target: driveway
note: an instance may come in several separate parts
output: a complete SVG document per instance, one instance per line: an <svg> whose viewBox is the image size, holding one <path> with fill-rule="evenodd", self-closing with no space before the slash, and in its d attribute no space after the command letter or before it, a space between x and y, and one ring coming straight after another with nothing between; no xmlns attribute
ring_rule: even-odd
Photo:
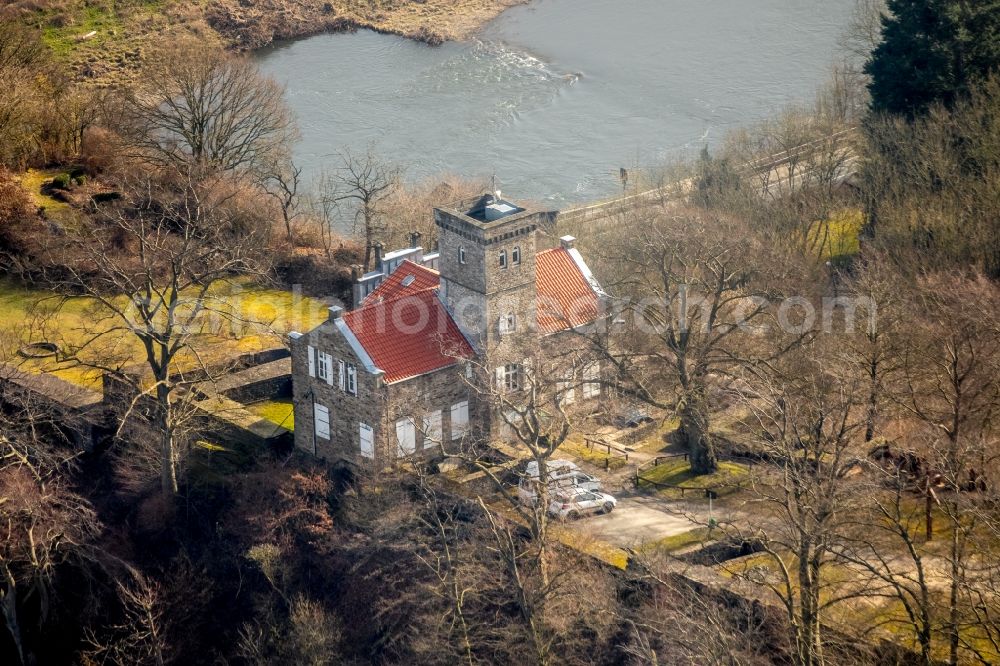
<svg viewBox="0 0 1000 666"><path fill-rule="evenodd" d="M597 539L621 547L636 548L642 544L689 531L699 526L684 516L670 513L661 509L662 503L651 497L636 496L632 497L619 498L617 506L611 514L589 516L572 523L565 523L573 529Z"/></svg>

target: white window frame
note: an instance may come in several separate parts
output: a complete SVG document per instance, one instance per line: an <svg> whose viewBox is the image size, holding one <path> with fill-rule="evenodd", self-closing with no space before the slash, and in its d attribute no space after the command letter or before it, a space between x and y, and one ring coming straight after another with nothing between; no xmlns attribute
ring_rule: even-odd
<svg viewBox="0 0 1000 666"><path fill-rule="evenodd" d="M515 266L520 265L521 261L521 250L519 246L515 246L512 251L511 256L511 263Z"/></svg>
<svg viewBox="0 0 1000 666"><path fill-rule="evenodd" d="M313 406L314 416L314 430L317 437L328 440L330 439L330 413L329 408L321 404L314 402Z"/></svg>
<svg viewBox="0 0 1000 666"><path fill-rule="evenodd" d="M512 312L501 316L499 322L499 334L504 335L516 332L516 314Z"/></svg>
<svg viewBox="0 0 1000 666"><path fill-rule="evenodd" d="M451 425L450 438L454 441L462 438L468 430L469 416L469 401L462 401L454 404L450 407Z"/></svg>
<svg viewBox="0 0 1000 666"><path fill-rule="evenodd" d="M395 426L396 430L397 456L401 458L415 453L416 447L416 430L413 417L405 417L405 418L397 420Z"/></svg>
<svg viewBox="0 0 1000 666"><path fill-rule="evenodd" d="M359 439L360 455L365 458L374 459L375 455L374 448L374 429L369 425L363 422L359 424Z"/></svg>
<svg viewBox="0 0 1000 666"><path fill-rule="evenodd" d="M342 359L338 359L338 386L341 391L345 391L345 363Z"/></svg>
<svg viewBox="0 0 1000 666"><path fill-rule="evenodd" d="M317 374L318 378L326 381L329 385L333 385L333 377L332 373L333 365L333 357L329 354L322 352L318 352L318 357Z"/></svg>
<svg viewBox="0 0 1000 666"><path fill-rule="evenodd" d="M465 248L460 246L458 249L458 258L459 264L466 264L466 257Z"/></svg>
<svg viewBox="0 0 1000 666"><path fill-rule="evenodd" d="M504 249L499 251L499 265L500 269L505 270L508 268L507 257L507 253L506 249Z"/></svg>
<svg viewBox="0 0 1000 666"><path fill-rule="evenodd" d="M356 396L358 392L357 381L357 367L352 363L348 363L346 368L347 370L347 380L346 389L348 393Z"/></svg>
<svg viewBox="0 0 1000 666"><path fill-rule="evenodd" d="M507 391L516 391L521 388L522 380L522 368L521 364L511 363L503 365L503 382L502 387Z"/></svg>

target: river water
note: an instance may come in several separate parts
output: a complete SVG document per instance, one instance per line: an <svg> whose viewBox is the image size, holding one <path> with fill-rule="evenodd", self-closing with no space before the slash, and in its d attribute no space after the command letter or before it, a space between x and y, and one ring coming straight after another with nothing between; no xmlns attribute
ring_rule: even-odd
<svg viewBox="0 0 1000 666"><path fill-rule="evenodd" d="M294 154L309 180L336 166L339 149L365 150L371 144L385 158L404 166L408 178L418 180L443 172L497 181L498 187L517 200L546 202L558 206L601 198L620 189L619 167L654 166L718 143L728 129L763 118L792 103L811 100L838 54L837 42L849 19L853 0L535 0L510 10L483 28L476 39L435 47L373 32L322 35L276 46L259 54L262 69L286 86L287 100L299 119L302 138Z"/></svg>

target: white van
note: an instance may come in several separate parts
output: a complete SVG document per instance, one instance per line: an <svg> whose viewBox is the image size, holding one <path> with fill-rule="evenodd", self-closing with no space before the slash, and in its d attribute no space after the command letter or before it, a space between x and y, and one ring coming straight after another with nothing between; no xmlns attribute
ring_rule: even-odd
<svg viewBox="0 0 1000 666"><path fill-rule="evenodd" d="M551 460L546 463L548 482L550 493L565 489L572 489L592 491L599 491L601 487L600 480L580 470L576 464L570 461L560 460ZM519 500L526 505L534 505L537 501L537 494L539 473L537 461L530 461L527 465L524 473L519 481L518 492Z"/></svg>

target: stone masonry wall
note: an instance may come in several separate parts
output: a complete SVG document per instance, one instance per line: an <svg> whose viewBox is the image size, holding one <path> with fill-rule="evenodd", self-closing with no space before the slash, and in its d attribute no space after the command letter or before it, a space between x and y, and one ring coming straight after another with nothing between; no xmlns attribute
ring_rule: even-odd
<svg viewBox="0 0 1000 666"><path fill-rule="evenodd" d="M296 340L291 340L294 412L295 416L295 446L330 461L345 458L360 461L360 423L366 423L375 430L376 450L381 434L382 415L386 399L386 389L381 376L367 373L347 341L331 323L327 322ZM333 356L332 384L323 379L309 376L308 349L309 345ZM337 360L355 364L357 368L357 396L339 389ZM328 408L330 413L330 440L316 437L313 404L318 403Z"/></svg>

